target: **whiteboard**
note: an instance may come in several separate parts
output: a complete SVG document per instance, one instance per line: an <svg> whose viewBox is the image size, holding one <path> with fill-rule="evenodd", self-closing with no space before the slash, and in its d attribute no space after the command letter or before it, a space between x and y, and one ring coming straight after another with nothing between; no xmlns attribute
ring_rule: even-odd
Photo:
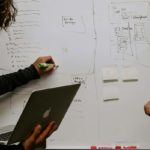
<svg viewBox="0 0 150 150"><path fill-rule="evenodd" d="M15 0L18 10L18 14L16 18L16 22L9 28L7 32L1 30L0 37L0 75L5 74L29 66L37 57L47 55L52 55L56 63L60 66L54 73L49 76L44 76L39 80L35 80L21 87L6 95L0 97L0 126L16 123L32 91L39 89L59 86L81 82L81 87L74 99L60 127L47 141L47 148L90 148L91 145L105 145L109 146L118 145L138 145L143 149L150 148L150 141L149 127L150 119L144 113L143 106L150 98L149 90L150 88L150 80L149 76L150 72L150 49L149 45L150 39L149 33L150 1L148 0L62 0L27 0L25 1Z"/></svg>

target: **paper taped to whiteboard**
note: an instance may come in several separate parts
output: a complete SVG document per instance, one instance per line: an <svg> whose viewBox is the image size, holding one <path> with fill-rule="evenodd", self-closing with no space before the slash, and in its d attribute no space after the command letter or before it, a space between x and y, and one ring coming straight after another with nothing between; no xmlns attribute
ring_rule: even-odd
<svg viewBox="0 0 150 150"><path fill-rule="evenodd" d="M133 81L138 81L139 75L137 68L133 66L126 66L123 68L122 75L122 79L124 82Z"/></svg>
<svg viewBox="0 0 150 150"><path fill-rule="evenodd" d="M118 81L118 71L116 66L110 66L102 68L102 74L103 82L111 82Z"/></svg>
<svg viewBox="0 0 150 150"><path fill-rule="evenodd" d="M119 100L119 92L118 88L112 85L111 86L107 86L103 87L103 99L104 101L108 101Z"/></svg>

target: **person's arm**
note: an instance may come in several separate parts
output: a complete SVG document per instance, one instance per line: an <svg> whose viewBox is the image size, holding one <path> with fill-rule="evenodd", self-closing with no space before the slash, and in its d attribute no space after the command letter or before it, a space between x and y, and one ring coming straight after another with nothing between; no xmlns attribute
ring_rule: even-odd
<svg viewBox="0 0 150 150"><path fill-rule="evenodd" d="M0 145L0 150L25 150L22 144L18 144L20 145Z"/></svg>
<svg viewBox="0 0 150 150"><path fill-rule="evenodd" d="M51 121L47 126L44 131L43 129L42 131L42 129L41 125L37 125L34 129L32 134L24 141L23 140L22 145L24 149L25 150L33 150L45 141L57 128L57 126L55 122L53 121Z"/></svg>
<svg viewBox="0 0 150 150"><path fill-rule="evenodd" d="M150 101L148 101L144 106L145 115L146 114L150 116Z"/></svg>
<svg viewBox="0 0 150 150"><path fill-rule="evenodd" d="M32 64L31 66L22 70L20 70L17 72L12 73L0 76L0 95L4 94L5 93L13 90L17 87L22 85L30 81L31 80L38 78L39 78L39 76L34 66Z"/></svg>
<svg viewBox="0 0 150 150"><path fill-rule="evenodd" d="M17 145L0 145L0 150L33 150L45 141L57 128L57 126L55 122L53 121L51 121L43 131L41 125L37 125L34 129L32 134L28 135L30 136L24 140L24 141Z"/></svg>
<svg viewBox="0 0 150 150"><path fill-rule="evenodd" d="M0 76L0 95L4 94L13 90L17 87L25 84L34 79L36 79L40 77L43 73L46 73L50 71L55 67L55 64L51 56L46 56L44 57L39 57L30 67L23 69L21 69L16 72ZM44 70L42 70L37 66L41 63L45 63L48 62L52 62L54 65L52 65Z"/></svg>

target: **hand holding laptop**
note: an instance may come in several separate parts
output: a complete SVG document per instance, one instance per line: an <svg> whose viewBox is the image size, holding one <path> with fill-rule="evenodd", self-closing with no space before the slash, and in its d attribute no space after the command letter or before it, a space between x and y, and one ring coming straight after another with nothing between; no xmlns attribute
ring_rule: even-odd
<svg viewBox="0 0 150 150"><path fill-rule="evenodd" d="M57 126L53 120L52 122L51 122L47 125L46 129L42 131L42 129L41 125L37 125L34 129L32 134L23 142L22 143L22 144L24 148L24 150L31 150L36 147L40 144L44 142L46 139L47 138L57 129Z"/></svg>
<svg viewBox="0 0 150 150"><path fill-rule="evenodd" d="M28 143L34 146L42 141L47 137L52 134L55 129L56 129L56 125L52 122L50 121L54 120L57 125L58 129L64 117L80 86L80 84L71 84L73 85L69 85L51 88L38 90L34 91L30 96L28 101L16 125L12 132L10 137L8 137L7 141L7 145L10 145L17 142L24 141L23 143L28 145ZM37 129L37 126L35 129L36 124L40 124L42 129ZM27 135L32 132L33 132L30 137ZM28 137L28 139L25 138ZM50 124L48 123L51 122ZM23 140L26 139L25 141Z"/></svg>

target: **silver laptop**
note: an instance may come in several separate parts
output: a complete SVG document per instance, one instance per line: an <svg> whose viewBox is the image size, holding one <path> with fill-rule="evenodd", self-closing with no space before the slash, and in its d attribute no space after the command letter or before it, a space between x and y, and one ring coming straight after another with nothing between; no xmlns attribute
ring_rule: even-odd
<svg viewBox="0 0 150 150"><path fill-rule="evenodd" d="M13 126L9 126L5 128L7 128L7 133L5 132L4 134L4 130L3 128L3 132L0 136L0 142L5 140L2 140L1 136L3 136L7 142L8 145L11 144L18 142L23 141L37 124L41 124L43 128L44 129L49 122L51 120L55 121L58 127L63 119L70 105L80 86L80 84L72 84L74 85L70 85L53 88L49 89L39 90L32 93L20 117L13 131L11 132L10 133L9 128L13 128Z"/></svg>

